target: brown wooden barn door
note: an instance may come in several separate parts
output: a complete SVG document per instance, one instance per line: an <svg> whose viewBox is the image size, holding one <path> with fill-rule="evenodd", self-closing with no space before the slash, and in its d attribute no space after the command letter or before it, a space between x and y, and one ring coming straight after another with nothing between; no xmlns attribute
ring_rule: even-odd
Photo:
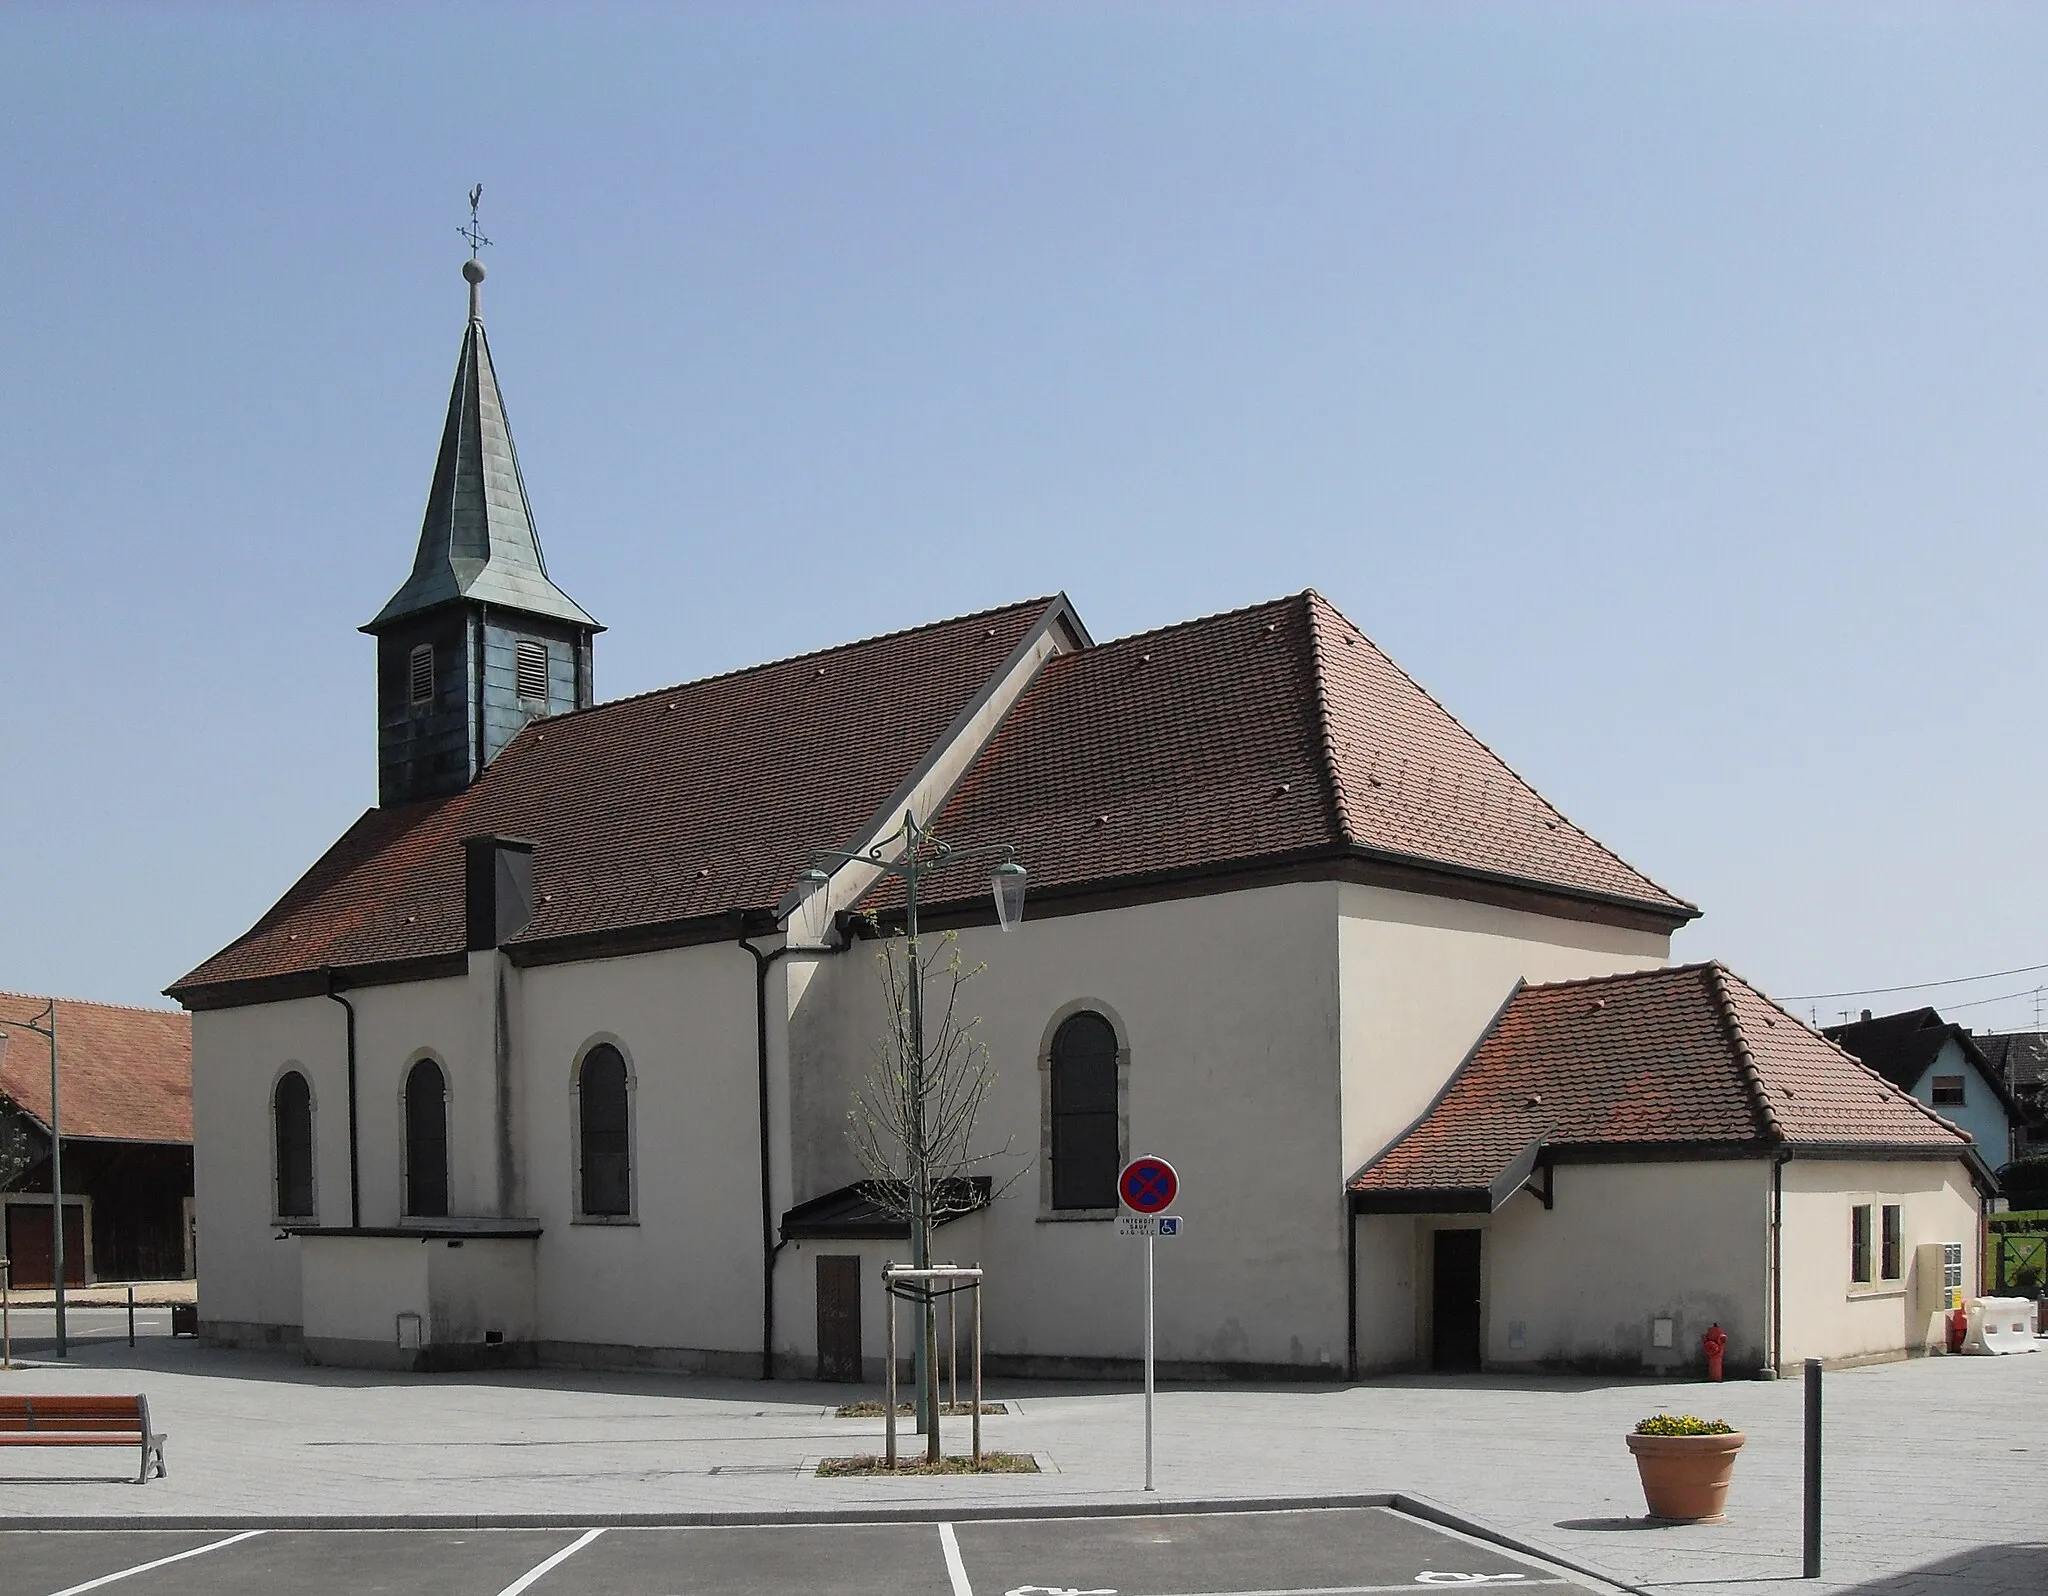
<svg viewBox="0 0 2048 1596"><path fill-rule="evenodd" d="M820 1255L817 1259L817 1380L859 1384L861 1377L860 1259L854 1256Z"/></svg>
<svg viewBox="0 0 2048 1596"><path fill-rule="evenodd" d="M7 1227L5 1251L11 1262L10 1276L13 1287L49 1289L54 1283L52 1233L48 1203L13 1203L6 1205ZM65 1284L80 1286L85 1285L85 1243L83 1206L67 1202L64 1207Z"/></svg>

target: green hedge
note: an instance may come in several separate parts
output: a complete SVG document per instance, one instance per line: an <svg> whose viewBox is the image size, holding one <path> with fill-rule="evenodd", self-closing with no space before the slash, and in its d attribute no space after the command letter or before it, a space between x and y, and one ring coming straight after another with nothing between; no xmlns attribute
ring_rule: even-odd
<svg viewBox="0 0 2048 1596"><path fill-rule="evenodd" d="M2011 1161L1998 1172L2001 1190L2015 1209L2048 1208L2048 1157L2039 1155Z"/></svg>

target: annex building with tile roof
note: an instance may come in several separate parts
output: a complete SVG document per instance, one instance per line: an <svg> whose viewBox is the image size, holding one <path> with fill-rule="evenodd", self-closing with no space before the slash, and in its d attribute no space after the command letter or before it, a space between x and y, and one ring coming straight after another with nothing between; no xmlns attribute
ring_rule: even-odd
<svg viewBox="0 0 2048 1596"><path fill-rule="evenodd" d="M65 1277L69 1284L182 1278L192 1275L193 1163L190 1017L183 1012L0 992L0 1255L10 1259L13 1285L46 1288L54 1278L52 1147L61 1149ZM54 1111L51 1072L52 1030L58 1071Z"/></svg>
<svg viewBox="0 0 2048 1596"><path fill-rule="evenodd" d="M937 1254L986 1267L990 1365L1022 1372L1122 1373L1140 1353L1134 1243L1118 1234L1115 1171L1131 1153L1161 1152L1180 1169L1185 1232L1159 1271L1161 1360L1179 1374L1322 1373L1428 1364L1447 1312L1431 1238L1527 1227L1577 1266L1583 1289L1521 1308L1504 1244L1471 1255L1473 1358L1496 1364L1679 1362L1716 1318L1750 1360L1899 1354L1913 1344L1908 1309L1800 1338L1783 1309L1793 1194L1811 1171L1839 1208L1815 1287L1850 1305L1848 1190L1941 1189L1911 1203L1909 1240L1968 1240L1976 1203L1968 1139L1912 1108L1880 1114L1855 1093L1766 1110L1742 1070L1711 1080L1697 1025L1796 1026L1732 976L1693 972L1629 1029L1649 1061L1632 1076L1565 1051L1555 1071L1660 1092L1662 1108L1578 1103L1572 1123L1484 1107L1453 1135L1430 1120L1476 1079L1479 1049L1566 982L1660 980L1693 907L1572 823L1315 591L1114 640L1096 640L1067 596L1039 597L603 704L592 691L594 621L547 577L474 295L413 574L376 619L379 799L249 930L169 989L193 1013L203 1331L224 1343L297 1343L315 1360L428 1366L509 1360L873 1379L884 1351L881 1263L910 1251L848 1129L893 1023L878 960L900 945L905 821L979 859L921 881L921 946L974 972L959 999L991 1074ZM1651 1190L1721 1181L1705 1231L1673 1200L1607 1206L1593 1251L1572 1208L1620 1172ZM1784 1074L1794 1093L1846 1068L1866 1098L1893 1091L1800 1027L1819 1054ZM988 889L998 857L1028 873L1023 922L1005 931ZM1693 1092L1726 1136L1665 1136L1655 1117ZM1601 1114L1620 1132L1582 1160L1580 1124ZM1785 1139L1804 1112L1836 1133Z"/></svg>

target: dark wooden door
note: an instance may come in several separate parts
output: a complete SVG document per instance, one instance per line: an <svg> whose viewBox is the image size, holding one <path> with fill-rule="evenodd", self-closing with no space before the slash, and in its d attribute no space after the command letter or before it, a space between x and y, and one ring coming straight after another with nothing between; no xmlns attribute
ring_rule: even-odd
<svg viewBox="0 0 2048 1596"><path fill-rule="evenodd" d="M1481 1232L1475 1229L1437 1230L1434 1235L1432 1367L1439 1371L1477 1371L1481 1366Z"/></svg>
<svg viewBox="0 0 2048 1596"><path fill-rule="evenodd" d="M860 1259L854 1256L820 1255L817 1259L817 1380L858 1384L862 1378L862 1346L860 1300Z"/></svg>
<svg viewBox="0 0 2048 1596"><path fill-rule="evenodd" d="M49 1289L54 1283L50 1211L47 1203L13 1203L6 1206L7 1224L5 1251L11 1262L10 1277L13 1287ZM85 1285L85 1243L83 1206L67 1202L64 1207L65 1275L67 1285Z"/></svg>

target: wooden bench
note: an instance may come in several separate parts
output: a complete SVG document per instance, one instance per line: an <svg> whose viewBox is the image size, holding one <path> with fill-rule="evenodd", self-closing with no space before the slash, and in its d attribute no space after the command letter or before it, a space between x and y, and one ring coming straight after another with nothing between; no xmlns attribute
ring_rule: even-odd
<svg viewBox="0 0 2048 1596"><path fill-rule="evenodd" d="M0 1446L139 1446L141 1461L136 1483L145 1483L151 1476L165 1477L164 1445L166 1436L151 1429L147 1399L141 1395L128 1396L0 1395Z"/></svg>

